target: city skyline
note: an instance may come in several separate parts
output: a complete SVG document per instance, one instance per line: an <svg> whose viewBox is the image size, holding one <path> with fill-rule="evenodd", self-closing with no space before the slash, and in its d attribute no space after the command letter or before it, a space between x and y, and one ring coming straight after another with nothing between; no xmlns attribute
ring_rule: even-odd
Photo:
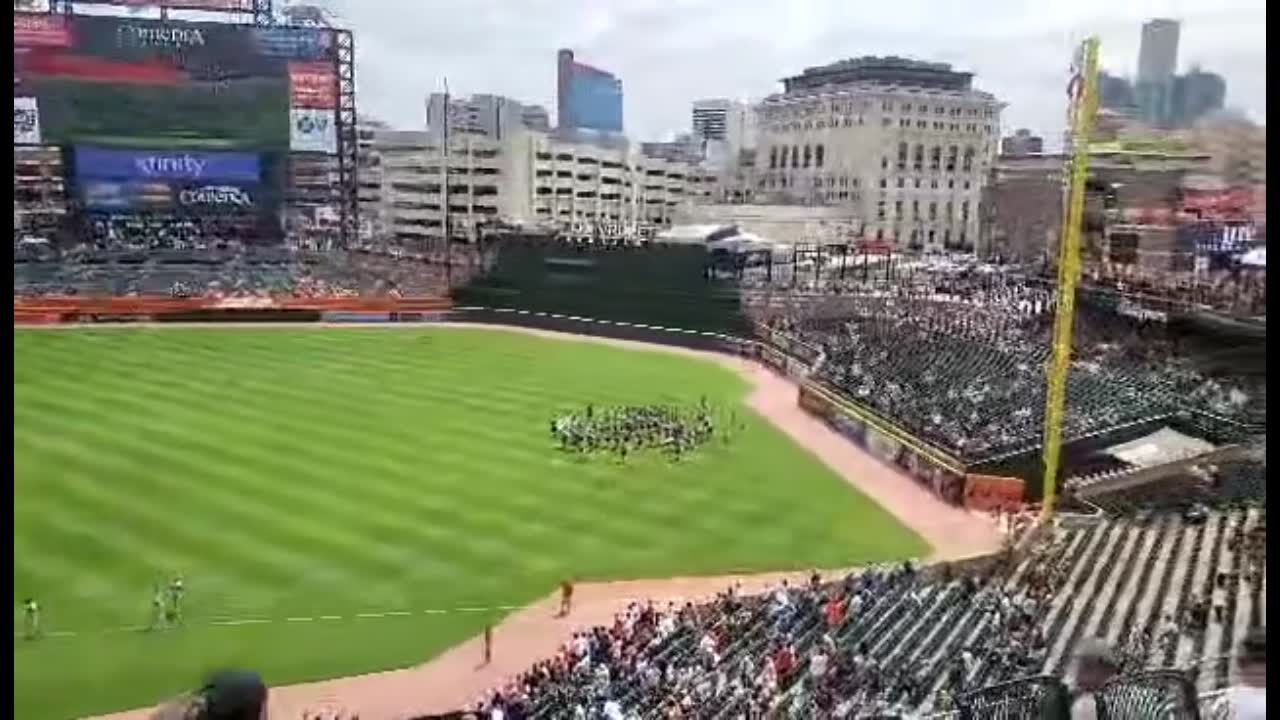
<svg viewBox="0 0 1280 720"><path fill-rule="evenodd" d="M556 49L566 46L618 75L627 89L624 124L633 140L662 140L689 129L690 103L703 97L760 98L780 89L779 79L809 66L865 54L894 54L948 63L976 74L976 86L1010 102L1002 120L1005 128L1028 127L1050 140L1060 137L1064 121L1067 64L1073 44L1090 32L1102 38L1103 66L1122 75L1135 74L1142 22L1154 17L1171 17L1182 21L1179 71L1198 63L1224 75L1229 85L1227 106L1245 111L1254 121L1265 124L1265 4L1239 1L1226 7L1205 0L1177 3L1137 3L1130 7L1094 0L1044 12L1000 0L981 13L920 2L895 3L892 13L853 9L836 2L817 2L801 16L770 0L749 1L726 16L723 7L698 0L659 3L645 0L593 5L573 14L546 0L532 0L519 9L495 0L452 6L453 0L441 3L332 0L327 3L356 35L359 100L362 113L404 128L422 124L421 97L437 89L445 76L460 93L495 93L554 108L556 93Z"/></svg>

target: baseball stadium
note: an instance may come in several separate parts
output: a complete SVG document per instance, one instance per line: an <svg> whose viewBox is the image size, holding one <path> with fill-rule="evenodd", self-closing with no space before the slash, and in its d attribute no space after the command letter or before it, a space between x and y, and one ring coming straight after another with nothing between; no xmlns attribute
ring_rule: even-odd
<svg viewBox="0 0 1280 720"><path fill-rule="evenodd" d="M860 243L779 248L721 231L585 243L509 227L429 249L359 234L352 35L346 31L276 24L264 0L234 4L252 23L78 15L66 1L47 13L15 13L14 469L14 718L211 718L1070 718L1084 687L1100 718L1203 717L1266 670L1265 318L1151 287L1135 293L1079 275L1079 232L1066 219L1059 262L1041 268L868 252ZM1084 82L1077 121L1086 127L1092 83Z"/></svg>

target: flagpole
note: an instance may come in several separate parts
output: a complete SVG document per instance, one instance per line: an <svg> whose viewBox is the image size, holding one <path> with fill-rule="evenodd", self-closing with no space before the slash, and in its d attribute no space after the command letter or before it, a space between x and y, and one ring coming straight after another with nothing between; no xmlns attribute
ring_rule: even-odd
<svg viewBox="0 0 1280 720"><path fill-rule="evenodd" d="M449 131L450 97L447 77L444 77L444 97L442 119L442 171L443 175L442 184L442 225L446 254L446 288L449 293L452 289L452 246L449 223Z"/></svg>

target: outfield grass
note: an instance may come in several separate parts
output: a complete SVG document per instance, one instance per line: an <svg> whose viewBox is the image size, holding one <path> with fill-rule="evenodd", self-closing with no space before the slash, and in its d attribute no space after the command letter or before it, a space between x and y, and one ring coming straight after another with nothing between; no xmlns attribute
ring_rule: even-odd
<svg viewBox="0 0 1280 720"><path fill-rule="evenodd" d="M658 457L576 460L554 449L547 434L552 414L590 403L696 402L703 394L722 407L741 404L747 385L730 371L695 359L484 330L442 329L113 329L14 332L14 632L21 628L20 600L28 594L40 599L46 631L76 633L14 643L15 717L58 718L143 705L188 688L208 670L231 665L257 668L274 684L416 664L472 634L503 611L454 612L458 608L516 607L552 591L560 577L627 578L840 566L923 554L923 541L740 405L748 427L727 446L715 443L677 465ZM118 629L146 623L152 584L180 570L187 580L186 629L151 634ZM219 619L271 620L256 624L213 625ZM357 619L357 612L410 614ZM327 615L341 620L285 621Z"/></svg>

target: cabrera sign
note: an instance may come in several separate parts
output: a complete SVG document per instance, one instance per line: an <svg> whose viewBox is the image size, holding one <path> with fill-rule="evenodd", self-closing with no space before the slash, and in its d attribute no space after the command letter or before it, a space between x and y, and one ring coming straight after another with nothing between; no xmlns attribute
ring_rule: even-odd
<svg viewBox="0 0 1280 720"><path fill-rule="evenodd" d="M106 149L79 145L75 150L75 172L77 177L128 180L203 181L229 181L241 183L256 183L260 180L261 168L258 155L250 153L166 152Z"/></svg>

